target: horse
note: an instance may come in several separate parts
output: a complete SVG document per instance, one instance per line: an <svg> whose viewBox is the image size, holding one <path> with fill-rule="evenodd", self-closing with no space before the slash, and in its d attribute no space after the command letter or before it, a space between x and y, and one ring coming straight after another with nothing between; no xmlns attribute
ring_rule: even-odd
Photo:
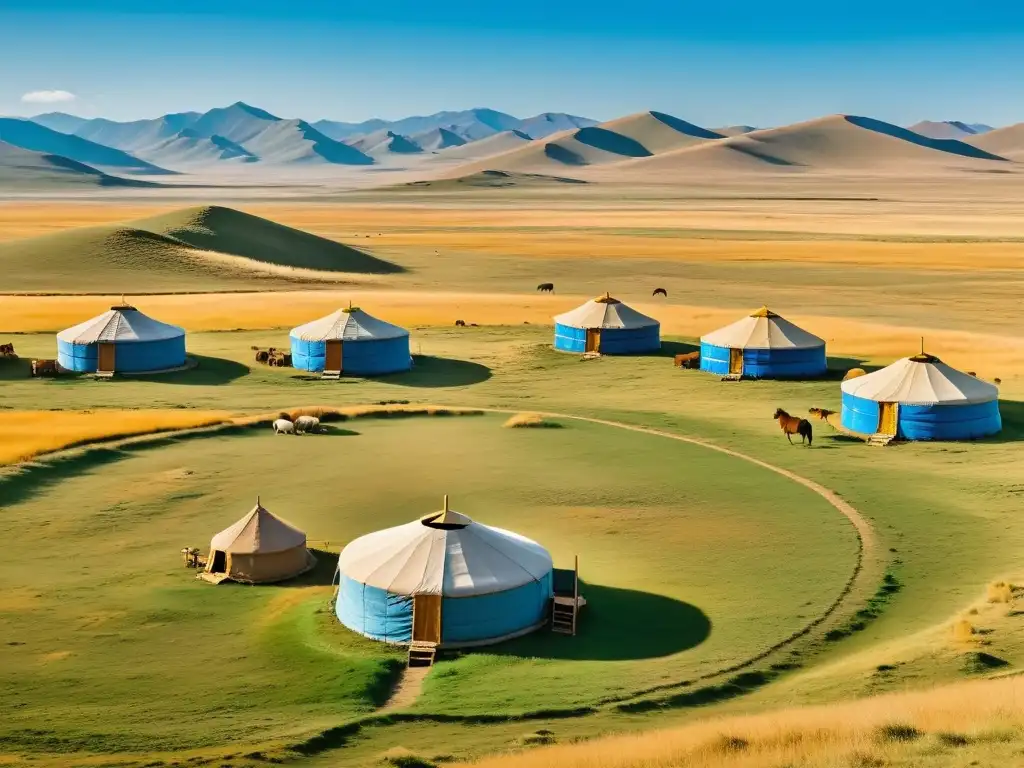
<svg viewBox="0 0 1024 768"><path fill-rule="evenodd" d="M808 413L812 416L816 417L821 420L827 420L829 416L835 414L836 412L831 410L820 408L810 408Z"/></svg>
<svg viewBox="0 0 1024 768"><path fill-rule="evenodd" d="M542 292L554 292L554 283L542 283L537 286L537 291Z"/></svg>
<svg viewBox="0 0 1024 768"><path fill-rule="evenodd" d="M808 420L790 416L784 409L778 408L774 414L773 419L777 420L788 441L792 444L791 434L800 434L802 445L805 439L809 447L812 443L813 438L812 431L812 426Z"/></svg>
<svg viewBox="0 0 1024 768"><path fill-rule="evenodd" d="M700 364L700 350L683 354L678 354L674 356L674 363L676 367L687 368L698 368Z"/></svg>
<svg viewBox="0 0 1024 768"><path fill-rule="evenodd" d="M653 290L652 296L656 296L660 295L667 298L667 293L666 289L662 288L657 288Z"/></svg>

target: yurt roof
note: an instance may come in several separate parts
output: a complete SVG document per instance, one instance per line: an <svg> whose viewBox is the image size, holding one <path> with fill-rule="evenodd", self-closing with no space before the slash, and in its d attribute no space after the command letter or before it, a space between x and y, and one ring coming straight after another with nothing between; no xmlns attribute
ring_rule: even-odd
<svg viewBox="0 0 1024 768"><path fill-rule="evenodd" d="M329 315L297 327L290 332L292 336L307 341L391 339L410 335L408 331L398 326L381 320L370 315L357 307L347 307L339 310Z"/></svg>
<svg viewBox="0 0 1024 768"><path fill-rule="evenodd" d="M554 320L559 324L571 327L587 329L634 329L659 325L658 321L632 308L607 294L591 300L573 310L556 316Z"/></svg>
<svg viewBox="0 0 1024 768"><path fill-rule="evenodd" d="M165 340L183 336L185 332L182 328L155 320L130 305L117 305L100 315L58 333L57 338L61 341L77 344L89 344L97 342L141 342Z"/></svg>
<svg viewBox="0 0 1024 768"><path fill-rule="evenodd" d="M701 337L701 342L721 347L744 349L803 349L820 347L825 344L824 340L804 330L765 307L735 322Z"/></svg>
<svg viewBox="0 0 1024 768"><path fill-rule="evenodd" d="M338 570L348 578L398 595L439 594L449 597L462 597L506 591L541 579L551 571L553 564L550 554L538 543L510 531L477 523L465 515L447 510L407 524L371 533L348 543L339 557Z"/></svg>
<svg viewBox="0 0 1024 768"><path fill-rule="evenodd" d="M998 398L998 387L947 365L931 355L922 354L901 359L882 369L841 383L842 392L861 398L881 402L896 402L908 405L931 405L938 404L963 405L993 401Z"/></svg>
<svg viewBox="0 0 1024 768"><path fill-rule="evenodd" d="M306 535L266 510L257 500L256 506L248 513L232 525L214 536L211 541L211 549L236 554L269 554L289 550L306 544Z"/></svg>

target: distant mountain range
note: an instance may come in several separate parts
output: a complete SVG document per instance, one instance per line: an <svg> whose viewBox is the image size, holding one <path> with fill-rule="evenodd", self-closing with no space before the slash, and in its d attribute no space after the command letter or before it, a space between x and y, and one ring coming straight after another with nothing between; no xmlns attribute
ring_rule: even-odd
<svg viewBox="0 0 1024 768"><path fill-rule="evenodd" d="M7 185L23 180L50 184L72 181L109 185L120 183L122 176L208 172L220 168L334 166L354 168L379 165L391 170L418 169L424 178L454 178L490 171L518 174L566 174L587 169L604 169L637 178L684 172L847 169L853 172L964 167L973 163L1000 163L1014 171L1024 159L1024 124L998 129L982 124L957 121L923 121L907 128L864 117L841 115L769 129L738 125L709 129L659 111L642 112L602 123L566 113L544 113L523 119L493 109L481 108L409 117L391 121L377 119L355 123L285 119L242 102L204 112L170 113L154 119L122 122L55 112L30 118L0 118L0 178Z"/></svg>

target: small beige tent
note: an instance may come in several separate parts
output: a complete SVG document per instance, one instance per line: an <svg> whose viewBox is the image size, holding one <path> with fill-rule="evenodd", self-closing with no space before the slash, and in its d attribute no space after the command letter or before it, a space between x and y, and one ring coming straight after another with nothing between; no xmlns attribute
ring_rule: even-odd
<svg viewBox="0 0 1024 768"><path fill-rule="evenodd" d="M316 561L306 547L306 535L263 508L257 498L256 506L241 519L212 538L204 579L216 583L228 579L251 583L263 583L281 581L294 577L312 568Z"/></svg>

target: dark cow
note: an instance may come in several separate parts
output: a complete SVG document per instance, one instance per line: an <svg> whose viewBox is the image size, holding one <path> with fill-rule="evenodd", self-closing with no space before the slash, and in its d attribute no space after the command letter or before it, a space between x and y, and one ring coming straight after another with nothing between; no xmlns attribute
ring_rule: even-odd
<svg viewBox="0 0 1024 768"><path fill-rule="evenodd" d="M667 298L667 293L666 289L662 288L657 288L653 290L652 296L656 296L660 295Z"/></svg>
<svg viewBox="0 0 1024 768"><path fill-rule="evenodd" d="M466 327L466 322L460 319L455 321L455 326L458 327Z"/></svg>
<svg viewBox="0 0 1024 768"><path fill-rule="evenodd" d="M537 286L537 291L542 292L554 292L554 283L542 283Z"/></svg>

